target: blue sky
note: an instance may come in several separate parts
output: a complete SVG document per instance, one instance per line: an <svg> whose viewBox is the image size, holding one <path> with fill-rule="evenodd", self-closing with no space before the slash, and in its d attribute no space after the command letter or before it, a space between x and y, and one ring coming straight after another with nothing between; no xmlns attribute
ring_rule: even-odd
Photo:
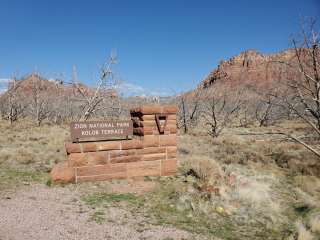
<svg viewBox="0 0 320 240"><path fill-rule="evenodd" d="M299 23L301 17L320 16L320 0L247 0L199 1L163 0L159 1L145 0L110 1L106 0L0 0L0 80L8 78L14 73L21 76L36 70L51 78L62 76L70 81L73 64L77 67L79 79L87 84L92 85L96 80L99 67L107 58L111 51L117 51L119 62L115 68L116 76L131 86L149 94L153 93L172 94L194 88L211 70L215 68L221 59L227 59L247 49L256 49L264 53L276 52L288 48L290 35L299 31Z"/></svg>

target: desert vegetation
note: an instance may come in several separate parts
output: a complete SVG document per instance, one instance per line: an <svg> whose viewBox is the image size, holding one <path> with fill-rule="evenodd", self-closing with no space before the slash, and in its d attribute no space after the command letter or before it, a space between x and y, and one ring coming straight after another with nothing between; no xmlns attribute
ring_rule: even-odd
<svg viewBox="0 0 320 240"><path fill-rule="evenodd" d="M287 56L275 59L271 57L266 57L266 60L262 63L266 65L263 71L266 72L266 82L262 82L246 83L246 77L249 79L254 77L248 68L253 60L247 58L250 52L244 54L243 59L231 59L225 64L233 64L243 60L242 65L245 69L241 70L237 80L228 78L228 74L220 66L204 80L194 92L185 94L178 97L178 101L180 112L180 121L179 126L186 133L191 128L196 128L195 123L202 124L212 138L217 138L226 126L254 126L265 127L274 125L287 120L298 119L310 127L302 136L295 137L289 132L277 131L279 132L266 132L266 134L279 134L299 143L319 157L319 150L312 146L319 140L319 80L319 33L316 28L315 20L310 19L302 24L301 34L292 39L292 47ZM271 83L267 81L268 75L274 71L278 71ZM256 53L252 53L253 56L259 58ZM257 73L257 77L261 76Z"/></svg>
<svg viewBox="0 0 320 240"><path fill-rule="evenodd" d="M81 204L80 212L85 212L85 222L99 226L118 224L128 226L141 234L150 231L158 226L170 226L190 234L180 233L188 239L200 238L205 239L294 239L301 235L312 236L315 240L318 235L319 213L319 168L315 167L318 161L317 157L300 144L279 138L275 139L265 135L247 135L234 133L239 129L226 127L220 137L212 139L205 131L192 132L178 137L180 166L179 173L173 177L148 177L131 181L123 180L115 180L111 182L72 184L64 187L63 194L73 196L68 201L70 206ZM51 192L58 199L62 186L52 186L48 172L55 163L65 161L64 142L70 137L67 125L57 125L45 123L38 127L31 121L12 125L7 121L1 121L1 130L4 134L1 139L0 160L1 173L0 182L3 202L7 197L14 198L13 192L31 188ZM272 127L273 131L289 129L298 135L304 132L306 124L289 122L282 125ZM267 128L249 127L247 131L264 132ZM40 196L34 195L36 203L48 205ZM166 237L179 238L174 233Z"/></svg>
<svg viewBox="0 0 320 240"><path fill-rule="evenodd" d="M132 98L127 101L122 98L117 90L122 83L114 77L112 67L116 62L116 56L111 56L101 68L99 71L99 77L96 82L94 87L89 87L80 82L77 78L76 68L74 68L71 80L59 79L48 80L42 77L39 73L35 72L19 79L15 77L8 81L8 86L6 91L0 95L0 115L3 120L7 120L12 124L19 120L26 120L33 121L35 125L39 126L44 122L56 124L68 123L66 122L101 118L116 119L127 117L128 113L128 109L140 103L154 102L147 98Z"/></svg>
<svg viewBox="0 0 320 240"><path fill-rule="evenodd" d="M75 120L85 121L93 119L128 118L129 109L140 104L151 104L141 98L122 98L117 91L118 82L113 77L112 66L116 61L112 56L102 68L100 76L94 89L78 82L75 73L71 82L46 80L36 73L17 81L15 77L9 84L8 90L0 95L0 171L0 209L20 191L19 200L23 199L25 194L36 202L35 206L46 207L46 199L59 210L49 213L65 223L69 232L61 235L75 238L76 232L69 223L58 217L60 210L65 218L81 217L81 227L89 223L93 230L105 231L107 225L115 228L120 225L124 228L107 234L114 238L119 234L124 238L132 235L136 239L265 239L309 240L320 239L320 75L319 33L313 20L302 29L300 38L294 38L288 57L268 57L260 76L273 73L271 82L251 82L252 71L248 68L254 63L247 52L241 60L235 58L225 62L193 91L168 98L162 102L178 106L178 129L179 173L172 177L146 177L142 179L122 180L100 183L85 183L63 186L53 184L48 175L53 165L65 160L64 142L70 139L68 123ZM236 82L232 80L225 67L236 62L244 68ZM21 210L21 205L12 200L12 209ZM0 219L0 225L13 224L10 220ZM48 199L35 195L38 188ZM60 198L67 203L67 207L60 202ZM251 55L260 59L255 52ZM106 239L105 235L96 239Z"/></svg>

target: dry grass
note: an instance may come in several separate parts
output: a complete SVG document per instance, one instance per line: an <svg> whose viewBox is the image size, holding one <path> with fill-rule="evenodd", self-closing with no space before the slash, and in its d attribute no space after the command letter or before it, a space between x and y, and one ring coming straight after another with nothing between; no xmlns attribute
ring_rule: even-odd
<svg viewBox="0 0 320 240"><path fill-rule="evenodd" d="M64 145L64 141L69 135L67 128L58 126L44 125L40 127L35 127L32 123L26 122L20 122L11 126L8 122L0 121L0 130L1 134L0 143L0 162L8 165L17 166L17 165L25 167L29 165L35 169L40 169L45 171L49 171L55 163L65 160Z"/></svg>
<svg viewBox="0 0 320 240"><path fill-rule="evenodd" d="M179 149L180 173L177 177L148 179L158 188L150 194L145 193L140 199L139 211L151 217L149 221L155 224L169 224L194 232L225 239L286 239L290 236L296 236L300 239L315 239L319 236L320 180L314 176L300 175L320 173L319 162L315 157L298 144L278 140L274 141L264 136L246 136L236 134L243 131L265 131L262 129L235 129L226 129L225 134L214 140L200 134L184 135L178 137ZM40 127L36 127L30 123L23 122L11 126L6 122L0 121L0 130L1 134L0 143L0 186L8 186L14 183L22 184L37 181L45 182L46 174L56 162L64 161L66 157L64 150L64 141L69 138L69 129L65 126L44 125ZM88 183L75 186L87 196L93 194L105 193L109 197L116 184L110 183L107 188L105 184L92 184ZM304 130L303 126L296 125L297 132ZM123 189L130 188L129 183L122 183ZM87 190L92 187L96 190L91 193ZM296 224L298 218L300 223Z"/></svg>
<svg viewBox="0 0 320 240"><path fill-rule="evenodd" d="M7 121L0 121L0 131L1 135L0 140L0 167L1 171L0 180L0 188L3 189L13 185L26 184L35 181L45 181L46 175L55 163L66 160L64 148L64 141L69 135L68 130L64 127L48 125L43 125L40 127L35 127L33 123L25 121L17 123L11 126Z"/></svg>
<svg viewBox="0 0 320 240"><path fill-rule="evenodd" d="M199 135L188 136L184 135L179 137L180 162L187 168L191 168L201 176L196 184L192 182L192 186L199 185L195 190L190 191L190 187L184 187L188 190L177 191L176 195L182 195L183 202L194 206L192 211L202 212L201 218L207 218L219 222L215 213L225 214L230 219L220 222L222 229L224 223L228 222L231 232L240 239L285 239L290 236L299 236L299 240L317 236L311 225L317 226L317 219L309 216L319 209L320 197L320 189L319 178L312 176L304 176L300 174L306 173L311 174L319 172L319 165L315 168L314 162L318 160L301 146L291 142L274 141L264 136L249 136L235 135L232 129L227 129L226 134L215 140ZM202 184L211 185L211 189L218 188L220 194L210 193L209 204L202 204L198 197L205 193L200 189ZM304 229L296 224L296 218L306 221L311 220ZM224 239L234 239L226 233L220 237ZM258 131L250 129L248 131ZM260 227L259 223L264 223Z"/></svg>
<svg viewBox="0 0 320 240"><path fill-rule="evenodd" d="M234 129L226 129L224 134L216 139L211 139L210 137L199 134L193 134L192 136L184 135L179 138L181 144L180 151L181 154L190 158L203 155L212 158L221 163L228 164L235 164L255 165L255 167L277 166L285 170L289 170L294 173L299 173L311 175L316 175L320 176L320 163L318 158L299 144L292 142L282 141L283 138L278 136L254 135L242 135L240 134L253 132L257 133L261 132L276 131L282 128L279 127L273 127L270 129L258 128L242 129L238 128ZM296 135L301 135L301 125L297 130L293 130ZM183 153L192 153L188 155Z"/></svg>
<svg viewBox="0 0 320 240"><path fill-rule="evenodd" d="M315 176L302 175L298 175L294 177L295 184L303 191L306 193L307 193L312 197L320 198L320 180L319 178Z"/></svg>
<svg viewBox="0 0 320 240"><path fill-rule="evenodd" d="M311 231L315 233L320 234L320 213L313 215L310 219L309 223Z"/></svg>
<svg viewBox="0 0 320 240"><path fill-rule="evenodd" d="M297 230L298 234L297 240L313 240L315 239L312 233L306 229L306 228L301 222L297 222L296 225Z"/></svg>

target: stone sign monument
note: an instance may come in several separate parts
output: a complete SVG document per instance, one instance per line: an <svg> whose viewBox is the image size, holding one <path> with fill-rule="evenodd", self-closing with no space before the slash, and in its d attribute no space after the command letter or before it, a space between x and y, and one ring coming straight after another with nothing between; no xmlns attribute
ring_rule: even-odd
<svg viewBox="0 0 320 240"><path fill-rule="evenodd" d="M104 121L71 123L71 142L65 143L67 157L67 161L56 165L51 172L51 176L54 182L60 182L64 183L71 182L99 181L117 179L124 179L136 177L151 176L163 176L174 175L177 170L177 144L176 135L177 131L176 122L176 115L177 109L173 106L142 106L131 110L131 120L127 121Z"/></svg>

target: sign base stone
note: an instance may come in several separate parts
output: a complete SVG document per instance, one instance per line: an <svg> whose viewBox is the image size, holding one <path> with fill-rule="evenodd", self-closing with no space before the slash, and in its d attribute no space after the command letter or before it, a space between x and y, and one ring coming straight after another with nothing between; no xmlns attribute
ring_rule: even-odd
<svg viewBox="0 0 320 240"><path fill-rule="evenodd" d="M125 125L115 124L123 127L127 126L125 134L133 133L133 138L126 140L92 141L92 138L86 140L90 142L81 141L77 142L69 142L64 145L68 156L67 162L55 165L51 172L51 177L54 182L60 183L96 181L106 181L114 179L128 179L147 176L167 176L176 174L177 170L177 163L176 116L177 108L173 106L143 106L130 111L131 117L131 121L124 121ZM104 120L103 124L96 122L92 123L91 127L97 127L110 126ZM84 128L90 126L82 123L77 123L79 128ZM79 130L77 133L79 137Z"/></svg>

